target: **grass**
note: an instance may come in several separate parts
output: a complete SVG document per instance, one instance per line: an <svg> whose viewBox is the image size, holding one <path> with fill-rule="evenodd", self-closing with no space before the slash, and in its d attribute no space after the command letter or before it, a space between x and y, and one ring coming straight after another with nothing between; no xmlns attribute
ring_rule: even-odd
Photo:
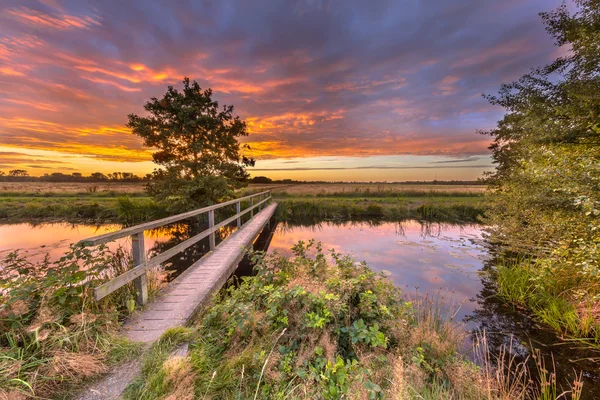
<svg viewBox="0 0 600 400"><path fill-rule="evenodd" d="M109 195L110 197L127 195L136 196L144 193L144 189L145 183L101 182L94 183L64 182L0 182L0 196L13 195L18 194L22 196L68 196L89 194L98 196Z"/></svg>
<svg viewBox="0 0 600 400"><path fill-rule="evenodd" d="M360 218L395 220L416 219L444 222L477 222L484 209L482 198L478 196L462 196L458 197L448 197L372 198L338 198L332 197L302 198L275 198L279 204L276 214L277 218L282 221L301 221L309 219L319 220L326 219L362 219Z"/></svg>
<svg viewBox="0 0 600 400"><path fill-rule="evenodd" d="M118 199L109 197L77 197L73 196L65 197L54 196L52 197L0 197L0 220L7 222L31 222L54 221L81 222L117 222L119 219L118 204Z"/></svg>
<svg viewBox="0 0 600 400"><path fill-rule="evenodd" d="M539 370L530 372L525 362L517 362L511 348L504 348L496 356L490 352L483 334L474 349L481 362L477 365L467 359L464 347L465 329L453 320L453 310L444 310L438 299L422 298L412 303L402 301L400 290L368 267L340 254L323 254L319 245L312 242L296 244L292 258L254 254L258 273L221 292L193 327L169 332L144 356L142 374L126 391L125 399L309 399L529 399L581 398L581 385L577 379L572 387L560 388L556 375L547 370L545 362L537 353ZM188 354L178 354L173 351L182 341L189 344ZM316 247L316 255L309 257L311 247Z"/></svg>
<svg viewBox="0 0 600 400"><path fill-rule="evenodd" d="M18 253L13 253L1 260L0 279L0 358L0 399L41 398L65 398L77 388L93 378L107 371L110 366L140 356L141 344L131 342L117 333L120 322L129 312L126 305L135 294L133 286L128 285L100 302L93 300L92 288L131 268L132 261L129 255L121 251L112 254L104 247L89 250L75 246L60 259L53 261L46 259L34 265ZM158 290L157 275L152 271L148 276L151 296Z"/></svg>
<svg viewBox="0 0 600 400"><path fill-rule="evenodd" d="M283 221L300 221L326 219L359 219L371 218L393 220L400 220L414 218L431 221L454 222L476 222L485 209L480 186L391 185L353 184L307 185L252 185L240 192L240 196L271 188L274 197L280 204L277 216ZM15 183L0 190L0 221L12 223L56 221L98 223L122 223L129 225L164 216L164 212L149 198L145 196L142 184L104 184L101 189L89 184Z"/></svg>
<svg viewBox="0 0 600 400"><path fill-rule="evenodd" d="M600 325L597 319L597 313L584 305L586 300L593 301L593 299L577 299L572 291L566 290L550 281L539 281L539 267L533 259L521 257L516 259L509 260L498 260L496 264L496 278L498 295L504 302L531 312L535 318L563 336L572 340L576 340L600 350Z"/></svg>

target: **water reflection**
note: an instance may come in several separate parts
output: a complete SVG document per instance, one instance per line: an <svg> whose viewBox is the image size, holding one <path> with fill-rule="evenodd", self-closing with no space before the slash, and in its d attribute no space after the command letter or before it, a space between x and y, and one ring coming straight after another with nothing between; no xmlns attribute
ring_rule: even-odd
<svg viewBox="0 0 600 400"><path fill-rule="evenodd" d="M322 242L323 248L350 255L359 261L365 261L376 271L389 271L391 279L409 294L438 294L459 303L464 302L456 317L465 321L468 328L474 330L485 329L491 347L496 348L512 342L512 347L523 360L532 346L541 349L545 355L553 354L558 374L563 379L573 379L573 369L584 370L584 398L600 398L600 386L596 383L599 377L596 364L586 361L586 357L599 357L586 349L575 349L524 315L514 311L496 300L493 280L489 278L489 257L478 225L457 225L406 221L399 223L379 221L328 221L306 224L273 223L258 239L259 246L289 256L291 247L300 240L308 241L313 238ZM17 248L28 249L30 257L40 259L48 252L53 259L61 256L71 243L89 237L120 229L118 225L91 226L63 224L45 224L34 226L27 224L0 225L0 257ZM162 252L206 229L206 223L199 220L172 225L146 232L145 239L149 257ZM170 279L179 274L208 251L208 239L203 240L163 264ZM217 244L236 230L235 223L220 230L216 238ZM237 275L247 275L253 271L246 259L238 268ZM131 244L127 238L110 245L113 249L120 245L128 249Z"/></svg>
<svg viewBox="0 0 600 400"><path fill-rule="evenodd" d="M87 225L60 223L49 223L34 225L25 223L21 224L0 225L0 258L17 249L26 253L27 258L33 262L41 261L48 254L51 260L59 259L68 249L69 245L83 239L121 229L120 225L113 224L99 225ZM206 222L196 219L170 225L150 230L145 232L145 247L149 258L161 253L207 229ZM204 238L194 245L163 263L166 279L170 281L209 251L208 238ZM113 251L120 247L129 250L131 246L131 239L127 237L106 244ZM230 225L222 228L216 232L216 243L218 244L238 228Z"/></svg>
<svg viewBox="0 0 600 400"><path fill-rule="evenodd" d="M482 288L478 272L483 266L483 261L486 256L485 250L481 245L480 227L476 225L425 224L414 220L401 222L324 222L308 226L293 226L289 224L280 224L269 247L269 251L276 251L284 255L289 255L291 247L300 240L306 241L315 238L322 243L324 249L333 249L337 252L349 254L358 261L365 261L376 271L388 271L392 280L410 294L440 293L459 302L465 301L457 316L462 319L473 312L477 308L476 295Z"/></svg>

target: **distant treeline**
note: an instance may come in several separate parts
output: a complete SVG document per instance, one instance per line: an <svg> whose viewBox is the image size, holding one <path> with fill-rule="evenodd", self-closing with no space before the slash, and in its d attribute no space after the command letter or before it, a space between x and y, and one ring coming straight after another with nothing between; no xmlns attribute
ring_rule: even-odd
<svg viewBox="0 0 600 400"><path fill-rule="evenodd" d="M458 180L442 181L438 180L428 181L398 181L394 182L388 181L371 181L367 182L361 181L307 181L287 179L280 180L276 180L263 176L258 176L249 179L249 183L262 184L338 184L384 184L398 184L413 185L417 184L430 185L484 185L486 184L485 180L480 179L476 180Z"/></svg>
<svg viewBox="0 0 600 400"><path fill-rule="evenodd" d="M0 171L0 182L103 182L143 182L151 179L151 174L147 174L143 177L127 172L116 172L105 174L100 172L96 172L86 176L78 172L68 174L57 172L40 176L30 176L27 170L15 169L7 172ZM305 181L288 179L276 180L263 176L257 176L248 180L249 183L260 184L333 184L351 183L358 184L404 184L409 185L413 184L432 185L485 185L484 180L468 181L459 180L445 181L404 181L400 182L378 181L363 182L353 181Z"/></svg>
<svg viewBox="0 0 600 400"><path fill-rule="evenodd" d="M75 172L68 174L57 172L40 176L30 176L27 170L15 169L7 172L0 171L0 182L141 182L150 179L150 174L141 177L132 173L124 172L116 172L105 174L100 172L96 172L84 177L83 173Z"/></svg>

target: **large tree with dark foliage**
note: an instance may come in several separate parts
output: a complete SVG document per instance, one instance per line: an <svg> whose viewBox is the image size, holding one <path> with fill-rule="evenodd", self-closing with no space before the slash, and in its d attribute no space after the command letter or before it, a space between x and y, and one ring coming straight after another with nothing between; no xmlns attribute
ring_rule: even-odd
<svg viewBox="0 0 600 400"><path fill-rule="evenodd" d="M241 155L240 138L248 135L245 122L233 114L234 106L219 107L219 102L212 100L212 89L202 90L196 81L192 82L186 77L183 82L183 92L169 86L165 95L161 99L153 98L143 107L150 115L143 117L133 114L129 115L128 127L144 140L144 145L155 149L152 160L162 167L156 169L147 188L149 193L171 213L177 213L216 203L231 197L235 189L244 185L248 177L245 167L254 165L254 160Z"/></svg>

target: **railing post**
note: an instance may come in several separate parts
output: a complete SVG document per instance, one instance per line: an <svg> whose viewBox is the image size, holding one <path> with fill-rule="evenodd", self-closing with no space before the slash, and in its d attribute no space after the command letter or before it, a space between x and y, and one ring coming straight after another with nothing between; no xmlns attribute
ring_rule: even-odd
<svg viewBox="0 0 600 400"><path fill-rule="evenodd" d="M209 229L214 227L215 223L214 214L214 210L210 210L209 212L208 210L208 217ZM212 232L209 236L210 251L215 249L215 232Z"/></svg>
<svg viewBox="0 0 600 400"><path fill-rule="evenodd" d="M141 232L131 236L132 240L132 251L134 267L139 265L145 263L146 259L144 240L144 233ZM136 301L138 305L142 305L146 304L148 299L147 276L146 271L143 274L133 280L135 291L136 289Z"/></svg>
<svg viewBox="0 0 600 400"><path fill-rule="evenodd" d="M236 204L236 214L238 214L239 215L241 211L241 205L240 201L237 201ZM238 230L241 226L241 216L238 216L237 220L237 224Z"/></svg>
<svg viewBox="0 0 600 400"><path fill-rule="evenodd" d="M254 205L254 197L251 197L251 203L250 207L253 207ZM252 209L251 212L251 218L253 218L254 214L254 209Z"/></svg>

